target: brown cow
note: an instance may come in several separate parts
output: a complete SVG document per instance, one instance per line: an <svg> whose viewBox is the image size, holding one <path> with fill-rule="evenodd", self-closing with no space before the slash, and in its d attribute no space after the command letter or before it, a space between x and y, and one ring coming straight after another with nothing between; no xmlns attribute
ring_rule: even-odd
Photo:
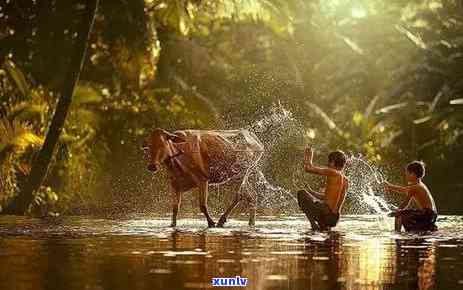
<svg viewBox="0 0 463 290"><path fill-rule="evenodd" d="M172 197L173 214L171 226L175 227L177 216L181 201L182 193L197 187L199 192L199 203L200 211L205 215L209 227L214 227L215 223L210 216L207 207L208 185L225 183L234 180L245 180L262 156L264 148L255 135L247 130L226 130L222 131L188 130L176 131L171 133L161 129L155 129L147 138L143 147L147 151L149 158L148 170L155 172L163 165L167 169L170 181L170 189ZM231 212L243 198L241 186L233 201L220 218L217 226L222 227ZM250 203L249 224L254 226L256 207L255 200L248 194L246 198ZM233 142L232 138L240 138L241 143Z"/></svg>

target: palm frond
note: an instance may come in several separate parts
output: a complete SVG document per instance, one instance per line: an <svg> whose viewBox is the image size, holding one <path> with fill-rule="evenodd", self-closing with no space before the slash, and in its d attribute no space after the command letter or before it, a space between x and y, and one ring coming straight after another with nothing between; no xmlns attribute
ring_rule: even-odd
<svg viewBox="0 0 463 290"><path fill-rule="evenodd" d="M377 110L376 111L377 114L381 114L389 113L391 111L404 108L408 106L408 102L403 102L399 103L387 106Z"/></svg>
<svg viewBox="0 0 463 290"><path fill-rule="evenodd" d="M355 42L349 38L345 36L338 34L336 34L337 37L343 40L344 43L355 52L359 54L360 55L364 55L364 50Z"/></svg>
<svg viewBox="0 0 463 290"><path fill-rule="evenodd" d="M463 105L463 98L456 98L458 99L454 99L450 101L450 104L453 105Z"/></svg>
<svg viewBox="0 0 463 290"><path fill-rule="evenodd" d="M43 138L35 134L27 124L16 120L11 121L5 118L0 120L0 151L8 148L14 152L12 153L21 153L30 146L34 147L37 146L41 146L43 143Z"/></svg>
<svg viewBox="0 0 463 290"><path fill-rule="evenodd" d="M319 106L315 104L310 102L306 102L306 105L312 109L326 124L330 129L335 131L336 132L341 136L344 136L342 131L336 124L328 115L328 114L323 111Z"/></svg>
<svg viewBox="0 0 463 290"><path fill-rule="evenodd" d="M10 77L16 85L16 86L20 91L23 96L27 96L29 93L30 89L25 77L21 70L18 68L14 62L10 60L6 60L3 65L3 66L7 72Z"/></svg>
<svg viewBox="0 0 463 290"><path fill-rule="evenodd" d="M78 85L74 91L73 100L74 105L80 105L85 104L98 103L102 101L103 100L102 96L99 91L98 91L93 87L89 85Z"/></svg>
<svg viewBox="0 0 463 290"><path fill-rule="evenodd" d="M6 110L8 119L11 120L15 119L17 120L24 121L28 120L29 121L41 116L47 110L47 106L45 102L33 102L27 101L29 102L23 101L25 102L20 102L13 104L8 105Z"/></svg>
<svg viewBox="0 0 463 290"><path fill-rule="evenodd" d="M425 50L425 49L429 48L428 47L424 42L420 36L418 35L413 34L412 32L403 27L399 25L396 25L395 27L399 32L403 34L413 43L418 47Z"/></svg>

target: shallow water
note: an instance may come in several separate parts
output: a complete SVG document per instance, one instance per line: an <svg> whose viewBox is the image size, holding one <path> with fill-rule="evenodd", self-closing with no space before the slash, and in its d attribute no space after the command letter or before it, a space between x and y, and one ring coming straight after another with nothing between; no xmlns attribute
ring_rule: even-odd
<svg viewBox="0 0 463 290"><path fill-rule="evenodd" d="M443 289L463 289L463 217L449 216L440 217L438 221L439 231L432 234L397 234L392 231L392 220L384 221L374 216L343 216L335 232L315 233L309 230L308 224L301 215L286 217L260 217L254 229L249 228L244 220L231 220L224 229L207 229L203 219L179 219L177 230L168 228L169 220L165 218L136 218L111 220L77 217L68 217L46 220L11 217L0 217L0 289L164 289L203 289L212 288L211 281L212 277L232 277L239 276L248 278L247 289Z"/></svg>

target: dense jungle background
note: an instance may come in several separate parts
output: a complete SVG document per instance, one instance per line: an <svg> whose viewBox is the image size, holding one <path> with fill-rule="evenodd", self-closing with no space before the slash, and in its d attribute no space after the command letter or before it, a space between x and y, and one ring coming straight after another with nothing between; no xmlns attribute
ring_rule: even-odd
<svg viewBox="0 0 463 290"><path fill-rule="evenodd" d="M265 166L265 173L272 183L295 191L302 162L301 144L308 142L318 148L316 162L324 164L327 151L338 148L362 154L382 169L392 181L400 182L404 164L414 159L425 160L428 172L425 180L432 190L441 213L463 214L463 0L424 1L294 0L102 0L99 5L80 77L65 124L42 186L34 194L33 204L39 211L78 214L159 213L167 204L166 183L162 175L154 177L147 171L140 145L144 137L152 128L179 129L189 128L212 129L242 128L268 115L278 105L291 112L299 127L296 134L282 134ZM87 41L78 34L87 17L82 17L89 5L84 0L2 0L0 4L0 204L3 209L10 206L26 182L46 135L69 70L73 65L71 58L79 42ZM221 205L214 201L219 193L213 190L209 203L219 212Z"/></svg>

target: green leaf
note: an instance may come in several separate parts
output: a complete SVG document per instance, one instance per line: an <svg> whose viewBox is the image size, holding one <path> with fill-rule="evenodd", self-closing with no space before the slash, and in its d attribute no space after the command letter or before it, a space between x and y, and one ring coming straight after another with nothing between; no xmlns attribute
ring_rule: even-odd
<svg viewBox="0 0 463 290"><path fill-rule="evenodd" d="M450 101L450 104L453 105L463 105L463 98L457 98L459 99L454 99Z"/></svg>
<svg viewBox="0 0 463 290"><path fill-rule="evenodd" d="M28 95L30 90L27 82L24 75L20 69L16 66L14 62L10 60L6 60L4 63L4 67L13 81L15 82L16 86L21 92L22 96L26 96Z"/></svg>
<svg viewBox="0 0 463 290"><path fill-rule="evenodd" d="M96 89L89 85L78 85L74 91L73 100L74 105L89 104L94 103L92 104L99 103L103 100L103 99L102 95Z"/></svg>
<svg viewBox="0 0 463 290"><path fill-rule="evenodd" d="M40 103L27 101L29 102L20 102L16 104L12 105L8 107L8 117L10 120L14 119L18 119L24 121L30 121L41 117L43 113L48 109L46 103L42 102Z"/></svg>
<svg viewBox="0 0 463 290"><path fill-rule="evenodd" d="M16 120L10 121L7 119L0 119L0 149L11 147L14 153L22 153L27 147L32 146L41 146L43 143L43 138L33 133L29 126Z"/></svg>
<svg viewBox="0 0 463 290"><path fill-rule="evenodd" d="M427 46L419 35L416 35L411 32L405 28L399 25L397 25L395 26L398 31L403 34L412 42L418 47L422 49L426 49L428 48Z"/></svg>
<svg viewBox="0 0 463 290"><path fill-rule="evenodd" d="M353 122L356 126L360 126L364 118L362 113L357 111L356 111L353 116L352 120Z"/></svg>

